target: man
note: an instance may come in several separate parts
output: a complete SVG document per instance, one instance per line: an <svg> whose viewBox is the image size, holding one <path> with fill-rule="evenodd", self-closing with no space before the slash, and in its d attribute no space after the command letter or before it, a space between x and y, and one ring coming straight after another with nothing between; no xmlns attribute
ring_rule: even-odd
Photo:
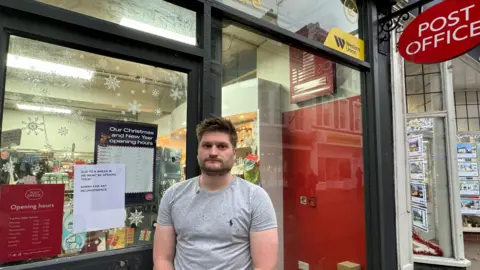
<svg viewBox="0 0 480 270"><path fill-rule="evenodd" d="M236 159L237 133L231 121L218 117L204 120L197 128L198 146L198 162L201 169L201 175L174 185L166 191L160 203L154 242L154 270L272 270L276 268L278 245L277 221L272 203L267 193L260 187L234 176L230 172Z"/></svg>

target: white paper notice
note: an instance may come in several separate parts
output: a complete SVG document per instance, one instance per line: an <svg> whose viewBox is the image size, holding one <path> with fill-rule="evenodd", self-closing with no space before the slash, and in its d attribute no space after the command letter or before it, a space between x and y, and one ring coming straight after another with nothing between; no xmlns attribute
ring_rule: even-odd
<svg viewBox="0 0 480 270"><path fill-rule="evenodd" d="M98 146L97 164L120 163L126 165L126 193L132 193L153 192L153 177L154 155L154 148L128 147L108 146L106 147Z"/></svg>
<svg viewBox="0 0 480 270"><path fill-rule="evenodd" d="M74 200L73 223L73 233L77 233L125 227L125 164L98 164L96 165L75 165L74 174Z"/></svg>

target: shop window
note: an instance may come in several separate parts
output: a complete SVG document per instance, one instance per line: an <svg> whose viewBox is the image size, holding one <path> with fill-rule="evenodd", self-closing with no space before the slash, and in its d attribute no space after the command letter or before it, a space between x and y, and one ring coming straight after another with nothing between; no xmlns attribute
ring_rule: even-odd
<svg viewBox="0 0 480 270"><path fill-rule="evenodd" d="M411 197L413 230L413 246L414 254L420 255L437 256L444 256L448 257L452 256L451 223L449 196L449 185L447 153L446 149L445 124L443 118L412 118L407 121L408 149L408 169L411 189Z"/></svg>
<svg viewBox="0 0 480 270"><path fill-rule="evenodd" d="M228 22L224 24L222 56L223 74L228 74L229 80L223 80L222 95L222 115L232 120L240 135L234 174L261 186L269 193L275 208L279 225L280 239L280 254L279 263L282 269L297 269L299 261L306 263L312 269L336 269L338 263L345 261L355 262L365 268L366 258L362 131L362 114L360 72L329 61L319 56L311 54L256 34L246 28ZM238 65L235 59L244 51L249 51L251 62Z"/></svg>
<svg viewBox="0 0 480 270"><path fill-rule="evenodd" d="M3 192L10 187L31 184L33 189L52 184L64 184L65 191L59 195L64 201L62 224L50 224L49 233L43 233L35 248L47 248L48 234L62 233L58 242L48 242L53 247L59 246L59 253L48 257L28 256L28 261L17 253L8 255L11 262L2 266L17 264L87 253L126 248L132 246L152 243L158 200L169 186L184 178L185 151L186 103L187 75L179 72L104 56L11 35L9 42L1 139L0 180ZM83 232L73 233L75 214L72 210L84 202L74 203L78 190L75 184L75 166L96 163L125 163L125 190L126 206L122 207L124 224L119 227L96 230L86 228ZM153 128L158 137L151 137L150 160L135 147L104 147L97 125L100 121L136 127L146 125ZM144 192L148 193L144 201L130 201L130 195ZM132 176L132 172L147 177L147 182ZM12 226L24 230L23 223ZM96 205L92 210L100 209L103 205ZM44 226L39 220L34 226ZM17 240L12 235L12 242L13 246ZM1 220L4 225L9 220Z"/></svg>
<svg viewBox="0 0 480 270"><path fill-rule="evenodd" d="M323 43L326 41L328 34L337 28L358 37L359 21L360 13L357 0L338 0L334 1L330 0L297 0L293 1L277 0L216 0L222 3L248 14L312 40Z"/></svg>
<svg viewBox="0 0 480 270"><path fill-rule="evenodd" d="M407 113L413 113L424 112L439 111L443 110L443 100L441 78L439 64L431 65L420 65L405 61L405 82L407 105Z"/></svg>
<svg viewBox="0 0 480 270"><path fill-rule="evenodd" d="M455 109L457 126L457 130L462 132L467 131L480 131L480 106L478 94L479 95L479 91L455 91Z"/></svg>
<svg viewBox="0 0 480 270"><path fill-rule="evenodd" d="M197 45L196 32L196 13L192 11L175 5L163 0L156 1L144 0L84 0L80 1L64 0L36 0L36 1L100 19L127 27L184 43L192 45Z"/></svg>

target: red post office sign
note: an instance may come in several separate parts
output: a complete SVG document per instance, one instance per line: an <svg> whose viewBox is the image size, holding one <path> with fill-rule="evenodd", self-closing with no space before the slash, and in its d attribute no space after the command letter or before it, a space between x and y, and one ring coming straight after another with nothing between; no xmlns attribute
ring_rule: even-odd
<svg viewBox="0 0 480 270"><path fill-rule="evenodd" d="M52 256L58 255L61 251L62 233L62 223L64 200L64 184L45 184L41 185L0 185L0 263Z"/></svg>
<svg viewBox="0 0 480 270"><path fill-rule="evenodd" d="M407 60L419 64L431 64L446 61L459 56L474 48L480 44L480 0L445 0L422 13L409 24L401 36L398 45L399 53Z"/></svg>

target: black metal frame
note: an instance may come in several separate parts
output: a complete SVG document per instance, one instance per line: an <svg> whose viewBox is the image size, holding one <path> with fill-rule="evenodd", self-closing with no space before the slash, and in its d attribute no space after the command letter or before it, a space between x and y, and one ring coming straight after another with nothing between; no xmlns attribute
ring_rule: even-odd
<svg viewBox="0 0 480 270"><path fill-rule="evenodd" d="M386 15L382 17L379 17L379 22L377 27L378 33L378 41L379 53L386 55L388 54L388 49L384 46L388 46L391 36L391 34L394 30L396 34L402 31L399 29L403 24L408 22L412 16L411 13L412 11L417 10L417 14L421 14L423 6L435 0L420 0L403 8L395 12L385 11Z"/></svg>
<svg viewBox="0 0 480 270"><path fill-rule="evenodd" d="M397 269L395 207L394 195L392 125L389 64L388 58L378 56L378 18L376 6L377 0L358 0L361 12L360 35L365 40L366 62L342 54L321 44L239 11L214 0L167 0L167 1L195 11L197 15L197 31L198 47L191 46L138 31L130 30L116 24L29 0L1 0L0 5L0 43L0 124L1 126L6 67L6 54L8 46L8 34L13 33L27 37L105 55L173 69L189 73L188 81L187 144L187 177L197 175L199 171L196 159L196 150L197 142L194 125L209 115L219 115L221 111L221 69L217 70L222 59L215 59L222 41L216 37L221 30L216 20L228 19L249 27L273 39L323 57L342 65L362 71L362 83L365 203L367 265L369 270ZM121 260L128 254L141 253L141 256L124 259L130 269L151 269L151 264L139 264L140 257L151 254L151 246L143 246L55 260L15 267L10 269L90 269L94 264L96 269L107 269L106 261L111 263ZM104 256L103 265L92 263L100 258Z"/></svg>

